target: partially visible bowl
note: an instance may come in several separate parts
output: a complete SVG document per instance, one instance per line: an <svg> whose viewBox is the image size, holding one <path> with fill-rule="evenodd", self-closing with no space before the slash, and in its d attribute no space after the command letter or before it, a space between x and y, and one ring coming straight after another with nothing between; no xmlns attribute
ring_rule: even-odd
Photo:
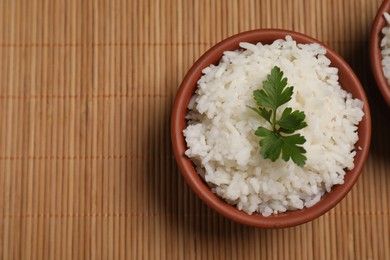
<svg viewBox="0 0 390 260"><path fill-rule="evenodd" d="M296 226L312 220L327 212L343 199L352 188L361 173L369 151L371 132L371 120L369 107L365 93L358 79L348 64L335 52L328 47L323 43L310 37L296 32L276 29L261 29L241 33L228 38L217 44L209 50L200 58L195 63L191 68L185 77L179 89L174 103L171 121L171 135L174 152L180 171L191 188L207 205L226 217L243 224L261 228L276 228ZM215 195L208 186L197 173L193 163L185 154L187 148L185 140L183 135L183 131L187 125L186 117L188 104L197 87L197 82L202 74L202 70L212 64L217 64L222 56L224 51L239 49L239 42L249 42L254 43L261 42L265 44L271 43L277 39L284 39L287 35L291 35L293 39L299 43L319 43L327 49L327 56L331 61L331 66L339 68L339 82L344 89L352 94L354 98L358 98L364 102L364 106L363 110L365 114L358 127L358 132L359 140L355 145L355 149L357 153L355 157L355 166L353 170L347 172L344 184L333 186L331 192L324 195L319 202L310 208L282 213L265 217L259 214L254 214L250 215L230 205ZM359 146L363 150L358 150Z"/></svg>
<svg viewBox="0 0 390 260"><path fill-rule="evenodd" d="M390 107L390 87L385 76L383 72L382 60L380 43L383 37L382 30L386 24L386 20L383 16L384 12L390 12L390 0L385 0L378 11L372 26L370 41L370 55L371 63L373 74L379 89L381 92L383 97Z"/></svg>

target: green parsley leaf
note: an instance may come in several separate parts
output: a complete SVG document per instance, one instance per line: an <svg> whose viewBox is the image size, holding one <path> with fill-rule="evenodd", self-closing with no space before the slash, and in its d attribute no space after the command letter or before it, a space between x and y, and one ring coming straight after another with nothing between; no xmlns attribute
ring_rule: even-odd
<svg viewBox="0 0 390 260"><path fill-rule="evenodd" d="M296 110L292 112L292 108L287 107L283 112L280 118L277 122L278 126L279 124L280 130L281 132L290 133L290 131L294 132L295 131L303 128L307 126L306 122L304 122L305 118L305 116L304 112Z"/></svg>
<svg viewBox="0 0 390 260"><path fill-rule="evenodd" d="M263 89L258 89L253 92L254 99L258 108L248 107L267 121L273 129L271 130L261 126L255 131L255 135L263 138L259 141L260 147L260 153L265 159L269 159L274 162L282 155L282 159L286 161L291 160L299 166L303 167L306 161L305 150L302 146L307 140L299 134L293 134L294 132L307 126L304 112L292 109L288 107L284 109L280 118L276 120L277 109L284 104L291 100L293 92L293 86L287 87L287 78L283 78L283 73L279 68L275 66L267 77L267 80L263 82Z"/></svg>
<svg viewBox="0 0 390 260"><path fill-rule="evenodd" d="M282 156L283 160L287 161L291 158L298 166L303 167L307 158L302 154L306 153L306 151L302 146L298 146L303 144L307 141L304 137L299 134L293 134L295 135L285 136L280 136L281 139L283 143L282 148Z"/></svg>
<svg viewBox="0 0 390 260"><path fill-rule="evenodd" d="M254 96L256 103L259 107L265 107L270 109L275 110L280 106L290 101L293 93L293 87L287 87L287 78L283 78L283 73L279 68L275 66L271 71L271 73L267 76L267 80L263 82L263 89L254 91Z"/></svg>
<svg viewBox="0 0 390 260"><path fill-rule="evenodd" d="M275 161L279 158L281 151L282 147L281 149L282 144L281 141L280 136L274 133L274 132L263 127L259 127L256 131L255 133L257 136L264 137L264 138L260 140L260 147L261 145L260 153L265 159L269 159L274 162Z"/></svg>

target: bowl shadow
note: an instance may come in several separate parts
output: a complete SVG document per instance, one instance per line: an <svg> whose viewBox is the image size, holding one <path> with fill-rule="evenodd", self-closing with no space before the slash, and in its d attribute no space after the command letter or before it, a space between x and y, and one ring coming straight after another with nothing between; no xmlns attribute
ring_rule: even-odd
<svg viewBox="0 0 390 260"><path fill-rule="evenodd" d="M390 153L390 141L388 133L390 133L390 123L389 118L390 112L390 108L387 104L377 86L377 84L374 78L370 64L370 51L369 41L357 42L354 47L349 48L344 57L349 64L353 68L363 87L370 105L372 124L372 131L370 152L369 157L374 157L378 160L383 161L387 161Z"/></svg>

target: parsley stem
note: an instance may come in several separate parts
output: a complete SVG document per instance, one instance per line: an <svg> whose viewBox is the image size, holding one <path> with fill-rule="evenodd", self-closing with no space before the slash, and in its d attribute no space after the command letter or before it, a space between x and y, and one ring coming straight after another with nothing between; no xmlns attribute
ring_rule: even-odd
<svg viewBox="0 0 390 260"><path fill-rule="evenodd" d="M276 132L276 108L275 111L273 108L272 110L273 114L273 118L272 123L273 131Z"/></svg>

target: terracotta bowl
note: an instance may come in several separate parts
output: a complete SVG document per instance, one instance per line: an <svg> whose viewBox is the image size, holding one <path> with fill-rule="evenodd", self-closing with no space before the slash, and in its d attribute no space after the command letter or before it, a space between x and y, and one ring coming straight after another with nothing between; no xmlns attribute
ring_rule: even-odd
<svg viewBox="0 0 390 260"><path fill-rule="evenodd" d="M358 79L348 64L334 51L319 41L305 35L292 31L273 29L260 29L241 33L228 38L217 44L209 50L200 58L195 63L186 75L179 89L174 103L171 121L171 134L174 153L180 170L191 189L209 206L226 217L243 224L261 228L278 228L295 226L313 220L328 211L344 198L351 189L358 178L362 170L368 154L370 142L371 130L371 121L369 107L365 93ZM186 144L183 134L183 130L187 124L185 117L187 113L187 106L197 87L197 82L201 75L202 68L203 69L211 64L218 64L223 52L227 50L234 50L239 48L239 43L244 41L254 43L261 42L265 44L270 43L277 39L284 39L286 35L291 35L293 39L300 43L318 43L327 48L327 56L331 61L331 66L339 68L339 81L342 87L349 92L351 92L354 98L358 98L364 102L364 111L365 115L359 125L358 130L359 140L355 146L357 153L355 160L355 168L347 173L345 177L345 184L334 186L330 193L328 193L316 204L312 207L294 211L290 211L276 215L265 217L259 214L254 214L250 215L237 209L215 195L197 173L191 160L185 156ZM358 146L362 147L362 152L357 149Z"/></svg>
<svg viewBox="0 0 390 260"><path fill-rule="evenodd" d="M383 37L381 32L386 23L385 19L382 14L386 11L390 13L390 0L385 0L382 4L377 14L373 23L370 40L370 54L372 70L378 87L381 92L383 97L390 107L390 87L388 84L383 72L381 52L380 43Z"/></svg>

